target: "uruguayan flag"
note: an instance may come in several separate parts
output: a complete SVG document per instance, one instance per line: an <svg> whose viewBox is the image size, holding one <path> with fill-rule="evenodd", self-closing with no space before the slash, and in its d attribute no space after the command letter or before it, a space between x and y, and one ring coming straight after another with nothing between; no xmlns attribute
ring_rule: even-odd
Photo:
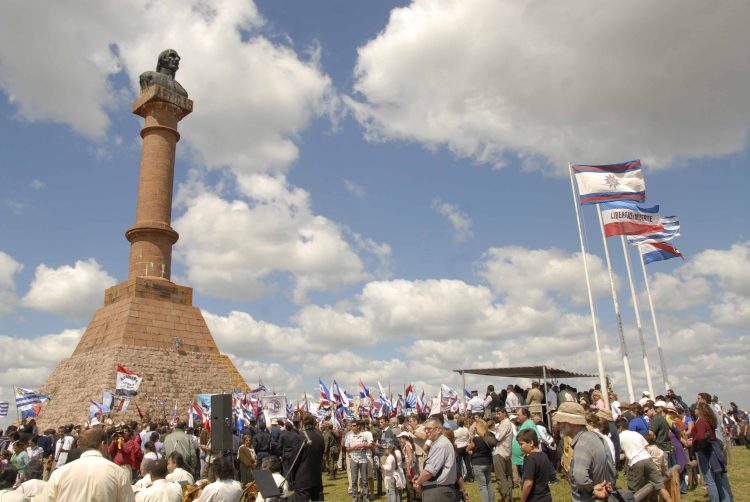
<svg viewBox="0 0 750 502"><path fill-rule="evenodd" d="M5 417L8 415L9 407L9 402L7 401L0 401L0 417Z"/></svg>
<svg viewBox="0 0 750 502"><path fill-rule="evenodd" d="M642 235L631 235L627 236L628 242L634 245L638 245L646 243L661 242L665 242L671 240L676 237L680 236L680 222L676 216L662 217L660 220L663 230L658 232Z"/></svg>

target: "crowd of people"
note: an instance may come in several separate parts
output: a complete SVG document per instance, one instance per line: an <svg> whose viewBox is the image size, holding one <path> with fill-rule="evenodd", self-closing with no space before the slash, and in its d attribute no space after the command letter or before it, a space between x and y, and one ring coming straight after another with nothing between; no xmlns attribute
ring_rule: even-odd
<svg viewBox="0 0 750 502"><path fill-rule="evenodd" d="M491 384L482 398L475 390L461 412L439 411L406 415L355 418L340 424L306 413L271 423L250 423L227 450L214 450L209 432L204 427L190 428L180 419L171 426L164 420L109 424L95 420L84 426L68 425L40 432L33 419L7 429L0 438L0 501L228 501L324 500L323 475L334 481L345 470L348 495L354 502L385 496L387 501L469 501L467 485L475 482L482 502L513 502L513 487L518 487L521 502L552 502L550 486L563 477L569 481L572 502L600 500L625 495L615 487L618 471L625 471L628 491L635 492L649 484L667 501L671 500L664 482L670 470L678 472L682 491L687 491L687 462L696 458L710 502L734 501L727 473L727 457L733 443L743 443L748 449L748 415L733 403L725 410L715 397L701 392L691 406L672 391L654 398L646 391L638 402L623 404L611 390L606 401L599 387L581 393L568 385L546 386L536 383L526 390L511 385L497 394ZM265 475L279 491L266 498L259 485Z"/></svg>

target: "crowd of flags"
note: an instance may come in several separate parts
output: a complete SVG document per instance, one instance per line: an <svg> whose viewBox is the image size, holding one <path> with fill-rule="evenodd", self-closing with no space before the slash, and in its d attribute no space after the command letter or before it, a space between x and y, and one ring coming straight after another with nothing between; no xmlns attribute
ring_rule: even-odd
<svg viewBox="0 0 750 502"><path fill-rule="evenodd" d="M680 224L677 216L659 217L659 205L649 207L639 204L646 200L646 189L640 159L622 163L605 165L571 165L573 170L578 188L579 200L582 205L591 204L599 204L602 211L604 230L607 237L625 235L630 244L637 246L646 264L683 256L675 247L667 242L680 235Z"/></svg>

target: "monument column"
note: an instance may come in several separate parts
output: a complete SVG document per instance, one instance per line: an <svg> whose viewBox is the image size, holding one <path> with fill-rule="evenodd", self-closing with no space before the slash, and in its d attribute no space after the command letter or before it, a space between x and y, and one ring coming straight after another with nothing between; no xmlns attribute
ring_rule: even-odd
<svg viewBox="0 0 750 502"><path fill-rule="evenodd" d="M171 276L171 260L172 246L178 239L178 234L171 226L171 216L176 144L180 136L177 130L177 125L180 120L192 111L193 101L157 83L144 88L139 97L133 102L132 112L145 118L144 128L140 131L143 141L135 224L126 231L126 237L131 243L129 269L129 280L138 277L155 277L169 280Z"/></svg>

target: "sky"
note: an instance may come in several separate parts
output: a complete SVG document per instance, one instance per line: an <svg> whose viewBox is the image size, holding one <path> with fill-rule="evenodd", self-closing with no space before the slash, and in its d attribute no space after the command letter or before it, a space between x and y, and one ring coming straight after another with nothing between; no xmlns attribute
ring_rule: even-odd
<svg viewBox="0 0 750 502"><path fill-rule="evenodd" d="M127 279L129 245L123 231L134 223L142 119L129 112L140 72L153 69L159 51L173 47L182 57L177 78L194 101L194 111L180 123L172 226L181 234L174 250L172 280L190 287L221 350L230 355L250 386L261 381L294 399L316 393L318 377L354 391L359 380L400 388L410 383L430 394L442 383L461 386L454 369L541 364L589 373L597 367L568 166L642 160L648 202L681 219L682 236L674 241L686 258L649 264L648 270L670 384L689 401L704 390L747 407L750 306L749 146L750 33L743 26L750 13L748 2L636 1L621 5L544 1L422 0L395 2L201 0L85 1L45 4L12 0L0 4L0 399L11 399L13 384L35 389L74 347L103 298L104 289ZM582 209L605 368L619 394L628 398L602 241L594 208ZM619 238L609 242L636 395L647 388L643 361ZM665 389L636 249L630 251L654 389ZM467 377L467 387L479 389L512 381ZM588 388L596 379L569 382Z"/></svg>

